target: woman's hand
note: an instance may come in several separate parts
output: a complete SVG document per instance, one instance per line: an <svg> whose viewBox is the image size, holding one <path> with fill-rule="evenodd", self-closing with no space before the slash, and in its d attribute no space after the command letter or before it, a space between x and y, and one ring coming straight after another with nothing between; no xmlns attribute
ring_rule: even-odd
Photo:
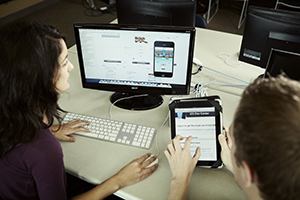
<svg viewBox="0 0 300 200"><path fill-rule="evenodd" d="M149 176L157 169L158 165L159 164L156 164L151 167L146 168L149 164L153 162L156 158L156 156L152 157L146 161L145 160L150 157L151 153L149 153L139 158L134 160L127 165L123 168L116 174L110 178L100 184L91 190L88 191L72 198L72 200L74 199L78 200L93 199L103 199L119 190L120 189L128 185L136 183L144 179Z"/></svg>
<svg viewBox="0 0 300 200"><path fill-rule="evenodd" d="M156 164L150 167L146 167L158 157L154 156L152 157L146 161L146 159L150 157L151 155L152 154L148 153L139 158L132 161L127 165L124 167L115 175L113 176L118 179L119 189L128 185L130 185L138 182L146 178L152 174L157 169L158 165L159 164Z"/></svg>
<svg viewBox="0 0 300 200"><path fill-rule="evenodd" d="M73 120L63 125L59 128L59 125L52 125L50 129L54 136L58 139L66 141L75 142L76 139L74 137L70 137L69 135L80 131L87 132L91 132L87 129L82 127L85 125L89 125L91 123L89 122L84 120L76 119L77 120Z"/></svg>

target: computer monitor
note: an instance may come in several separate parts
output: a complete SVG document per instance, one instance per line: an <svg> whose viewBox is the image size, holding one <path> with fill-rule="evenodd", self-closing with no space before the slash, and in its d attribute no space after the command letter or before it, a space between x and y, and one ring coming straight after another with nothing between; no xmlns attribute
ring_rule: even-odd
<svg viewBox="0 0 300 200"><path fill-rule="evenodd" d="M121 24L128 24L151 25L157 25L180 26L195 26L195 20L197 0L117 0L116 3L118 23Z"/></svg>
<svg viewBox="0 0 300 200"><path fill-rule="evenodd" d="M268 60L266 70L264 77L264 78L268 78L270 76L275 77L279 75L280 74L284 73L290 78L299 81L300 79L300 54L284 51L276 49L271 49L271 54Z"/></svg>
<svg viewBox="0 0 300 200"><path fill-rule="evenodd" d="M111 100L115 105L126 109L137 110L150 109L159 106L163 101L161 95L174 95L189 94L193 56L195 35L195 28L191 27L169 27L143 26L133 26L113 24L96 24L76 23L74 26L82 83L83 87L98 90L114 91L116 93L111 96ZM133 95L139 95L138 97L130 98ZM122 100L119 99L126 98Z"/></svg>
<svg viewBox="0 0 300 200"><path fill-rule="evenodd" d="M295 12L250 6L247 15L243 37L239 56L239 60L264 68L266 68L267 62L271 53L271 49L277 49L289 52L296 53L300 53L300 13Z"/></svg>

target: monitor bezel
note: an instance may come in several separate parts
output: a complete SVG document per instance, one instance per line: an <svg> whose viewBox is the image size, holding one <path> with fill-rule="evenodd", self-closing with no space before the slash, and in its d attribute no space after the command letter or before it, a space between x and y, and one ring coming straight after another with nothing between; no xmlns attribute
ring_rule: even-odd
<svg viewBox="0 0 300 200"><path fill-rule="evenodd" d="M179 26L190 26L195 27L196 20L195 16L196 16L197 0L154 0L156 1L150 0L116 0L116 4L118 23L121 24L128 24L151 25L156 25Z"/></svg>
<svg viewBox="0 0 300 200"><path fill-rule="evenodd" d="M82 86L83 88L99 90L127 93L138 94L148 94L171 95L180 95L189 94L190 88L193 59L194 48L195 36L196 31L194 27L186 27L164 26L149 26L129 25L111 24L89 23L75 23L73 26L74 28L77 50L80 71ZM80 41L79 30L83 28L86 29L98 29L125 30L150 31L173 32L186 33L190 34L189 47L186 78L186 83L183 85L171 85L175 87L169 88L163 88L144 86L136 86L122 85L106 84L92 83L86 81L84 66Z"/></svg>
<svg viewBox="0 0 300 200"><path fill-rule="evenodd" d="M300 63L300 54L298 53L286 51L285 50L275 49L272 48L271 51L268 61L264 76L262 77L265 79L266 79L270 76L272 77L276 77L282 73L285 73L289 78L293 79L295 78L290 77L291 74L287 74L285 71L285 66L280 66L276 65L275 67L277 68L274 68L274 64L277 56L286 57L287 59L291 59L299 61L296 63ZM293 74L294 75L297 74L299 79L295 79L295 80L299 81L300 80L300 76L299 73L295 73L296 71Z"/></svg>

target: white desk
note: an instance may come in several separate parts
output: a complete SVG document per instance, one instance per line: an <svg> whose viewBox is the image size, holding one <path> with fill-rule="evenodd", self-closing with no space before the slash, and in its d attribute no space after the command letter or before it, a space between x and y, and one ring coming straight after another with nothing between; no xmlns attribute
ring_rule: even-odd
<svg viewBox="0 0 300 200"><path fill-rule="evenodd" d="M114 174L132 160L148 152L157 154L156 146L154 142L150 150L146 150L134 147L112 143L95 139L74 135L77 138L75 143L61 141L64 155L64 160L67 171L79 177L92 183L99 183L105 180ZM245 64L238 68L234 68L224 63L225 62L216 56L222 52L232 55L231 62L237 62L237 54L239 50L241 41L241 36L229 34L203 29L197 29L195 51L195 56L206 66L250 82L264 71L260 68ZM74 69L71 73L69 82L71 87L67 92L61 95L59 104L64 110L98 117L109 118L109 113L110 103L109 98L112 92L99 91L86 89L82 89L77 58L76 48L74 45L69 51L69 60L74 64ZM225 169L209 169L197 167L192 177L189 193L189 199L246 199L246 197L236 184L233 175ZM166 199L168 194L169 186L171 179L171 174L167 160L163 153L170 139L170 129L167 122L158 134L158 145L160 149L159 162L159 166L155 173L146 179L136 184L123 188L115 194L126 199ZM157 108L146 111L131 111L125 110L115 107L112 110L112 119L154 127L158 129L165 119L168 113L168 104L171 96L164 96L164 103ZM244 87L232 87L212 85L208 85L208 91L209 95L219 95L223 102L224 111L223 120L226 125L230 125ZM191 82L196 83L200 80L200 75L211 75L216 79L215 82L230 83L236 83L240 84L240 82L205 69L193 78Z"/></svg>

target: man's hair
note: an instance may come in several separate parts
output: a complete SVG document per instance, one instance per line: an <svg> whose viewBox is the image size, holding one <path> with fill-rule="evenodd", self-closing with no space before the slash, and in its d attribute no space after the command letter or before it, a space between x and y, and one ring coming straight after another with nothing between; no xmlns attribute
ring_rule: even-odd
<svg viewBox="0 0 300 200"><path fill-rule="evenodd" d="M262 198L266 199L279 200L298 199L300 192L300 82L288 79L283 74L276 78L263 79L259 78L249 85L244 92L236 113L233 125L233 134L236 146L235 156L238 167L242 161L246 161L257 176L259 190Z"/></svg>
<svg viewBox="0 0 300 200"><path fill-rule="evenodd" d="M60 66L58 62L58 58L62 51L62 46L59 39L64 39L64 35L59 32L54 28L40 23L30 22L17 22L1 27L0 32L0 158L4 157L8 151L20 144L32 141L38 134L40 129L49 127L53 124L54 117L60 120L58 110L61 110L57 104L58 98L58 94L56 86L56 79ZM50 124L43 124L43 120L45 114Z"/></svg>

